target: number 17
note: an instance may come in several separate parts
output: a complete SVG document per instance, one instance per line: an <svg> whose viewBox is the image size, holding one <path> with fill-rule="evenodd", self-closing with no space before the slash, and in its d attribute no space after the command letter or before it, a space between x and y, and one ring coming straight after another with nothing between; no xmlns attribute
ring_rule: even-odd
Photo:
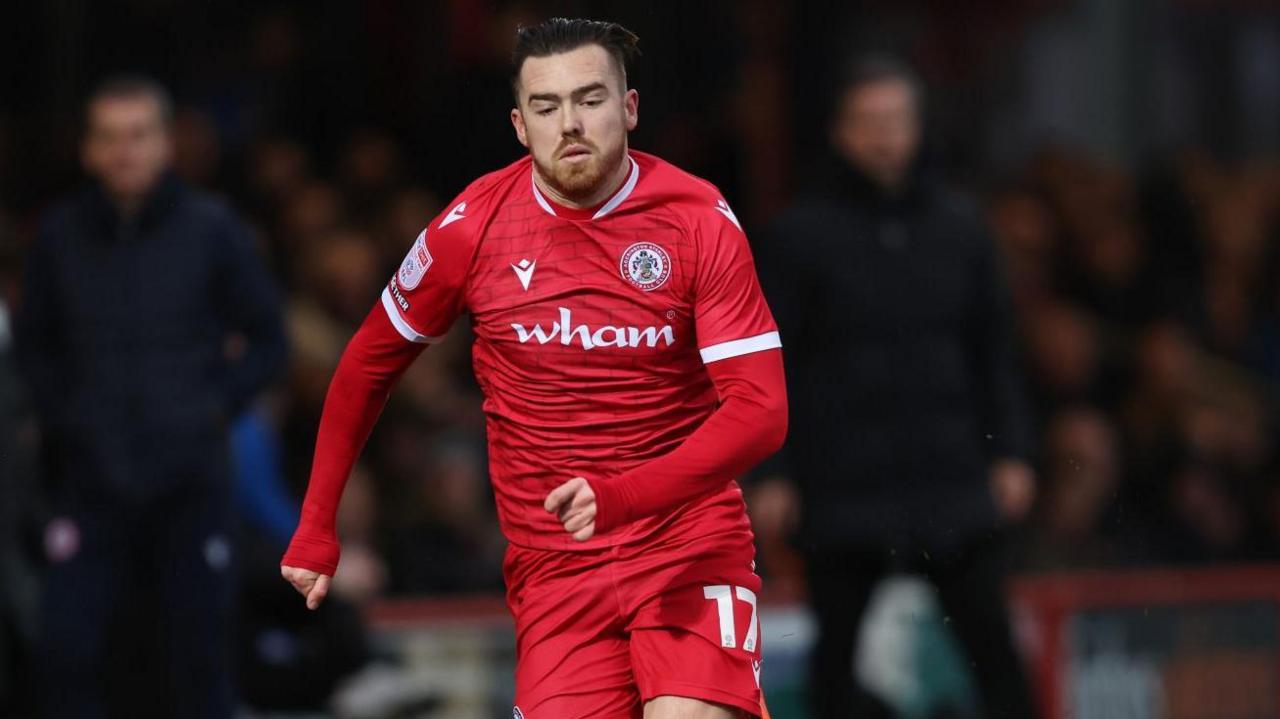
<svg viewBox="0 0 1280 719"><path fill-rule="evenodd" d="M721 646L725 648L736 648L736 626L732 600L735 592L737 599L750 605L752 610L748 629L742 645L744 650L750 652L755 650L759 631L757 597L753 591L744 587L732 587L728 585L712 585L703 587L704 598L716 600L719 618Z"/></svg>

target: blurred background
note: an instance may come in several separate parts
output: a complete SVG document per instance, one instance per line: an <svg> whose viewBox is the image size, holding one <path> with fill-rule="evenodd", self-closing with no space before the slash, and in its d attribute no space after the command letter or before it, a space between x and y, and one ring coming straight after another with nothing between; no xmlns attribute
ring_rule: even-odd
<svg viewBox="0 0 1280 719"><path fill-rule="evenodd" d="M289 370L234 427L238 568L237 689L246 715L510 717L511 636L501 600L503 548L488 487L479 391L470 374L467 327L423 354L397 389L347 489L339 521L344 553L332 612L308 616L274 568L296 520L325 390L344 345L425 223L472 179L521 156L509 122L508 60L515 27L558 14L617 20L639 34L643 53L629 77L643 102L632 144L718 184L755 241L801 189L807 170L826 147L832 84L845 57L869 51L891 52L915 66L926 89L925 160L979 208L1010 287L1029 402L1038 492L1029 516L1002 536L1016 634L1045 717L1280 717L1280 433L1276 388L1280 377L1280 7L1267 0L869 0L865 3L690 0L684 3L427 1L220 2L51 0L0 9L0 299L0 344L11 345L7 312L23 305L22 269L42 211L86 182L78 163L85 97L100 79L120 70L149 74L174 94L175 171L188 184L222 197L252 226L257 248L284 294ZM32 656L40 582L49 554L39 440L22 381L5 365L1 491L0 716L32 713ZM904 717L970 716L975 682L926 586L905 575L884 583L866 619L861 677ZM803 692L814 625L804 605L803 553L773 498L746 479L766 583L764 684L776 718L805 717Z"/></svg>

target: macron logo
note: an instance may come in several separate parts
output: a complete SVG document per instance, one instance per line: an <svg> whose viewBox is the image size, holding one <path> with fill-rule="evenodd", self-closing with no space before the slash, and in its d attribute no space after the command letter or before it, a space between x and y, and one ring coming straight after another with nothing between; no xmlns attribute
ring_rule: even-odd
<svg viewBox="0 0 1280 719"><path fill-rule="evenodd" d="M461 214L466 210L466 201L460 203L455 207L443 218L438 226L439 230L450 224L461 219L465 219L465 215Z"/></svg>
<svg viewBox="0 0 1280 719"><path fill-rule="evenodd" d="M523 259L517 264L512 264L511 266L522 286L524 290L528 290L536 265L536 261L531 261L527 259Z"/></svg>
<svg viewBox="0 0 1280 719"><path fill-rule="evenodd" d="M716 209L733 223L741 231L742 227L738 219L727 203L724 199L720 199L717 203Z"/></svg>
<svg viewBox="0 0 1280 719"><path fill-rule="evenodd" d="M559 322L553 322L549 331L537 323L531 330L518 323L511 324L521 345L535 340L541 346L555 341L565 346L573 345L575 341L587 350L602 346L612 346L620 348L656 347L660 339L665 341L666 347L674 344L674 332L671 326L641 328L605 326L594 329L586 325L573 326L569 308L560 307L559 312Z"/></svg>

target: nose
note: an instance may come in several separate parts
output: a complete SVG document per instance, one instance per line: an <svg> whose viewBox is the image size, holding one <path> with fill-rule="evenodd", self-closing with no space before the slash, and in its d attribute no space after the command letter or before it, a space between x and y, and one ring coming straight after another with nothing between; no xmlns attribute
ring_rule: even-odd
<svg viewBox="0 0 1280 719"><path fill-rule="evenodd" d="M569 106L561 113L562 123L562 135L569 137L577 137L581 135L583 130L581 119L576 108L576 103L569 103Z"/></svg>

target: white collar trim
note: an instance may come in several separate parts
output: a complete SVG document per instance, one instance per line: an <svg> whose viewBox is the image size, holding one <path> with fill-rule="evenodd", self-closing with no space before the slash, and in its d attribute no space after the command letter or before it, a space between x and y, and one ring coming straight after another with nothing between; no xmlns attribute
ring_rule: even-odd
<svg viewBox="0 0 1280 719"><path fill-rule="evenodd" d="M638 181L640 173L638 163L628 155L628 159L631 165L631 169L628 178L621 188L592 216L592 220L600 219L617 208L620 204L626 200L633 191ZM531 183L534 196L538 204L550 215L557 216L555 210L539 190L534 175L535 170L531 170Z"/></svg>

